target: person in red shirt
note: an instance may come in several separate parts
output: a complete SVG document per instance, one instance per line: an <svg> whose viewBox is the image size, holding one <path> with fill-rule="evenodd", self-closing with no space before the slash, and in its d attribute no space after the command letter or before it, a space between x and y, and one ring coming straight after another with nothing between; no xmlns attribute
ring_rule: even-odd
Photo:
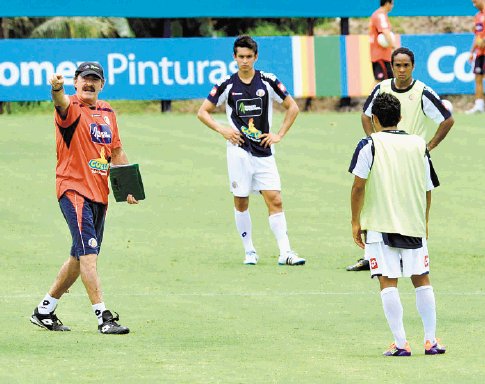
<svg viewBox="0 0 485 384"><path fill-rule="evenodd" d="M391 56L392 52L395 47L395 42L391 33L391 25L388 18L388 14L393 8L394 4L393 0L380 0L380 6L371 16L369 26L370 48L372 66L376 84L383 80L393 77L391 66ZM378 41L378 35L382 33L384 35L387 42L387 47L383 47Z"/></svg>
<svg viewBox="0 0 485 384"><path fill-rule="evenodd" d="M465 112L468 114L481 113L485 112L483 82L483 76L485 69L485 33L484 29L485 19L485 0L472 0L473 5L480 11L475 15L474 28L474 34L475 34L470 54L470 61L472 62L475 56L474 66L475 80L475 102L473 107Z"/></svg>
<svg viewBox="0 0 485 384"><path fill-rule="evenodd" d="M52 286L44 298L35 309L30 321L34 324L51 331L70 331L69 327L63 325L54 312L60 298L80 276L92 304L93 310L98 319L98 331L104 334L129 334L129 329L117 323L119 316L106 309L103 299L99 277L97 271L97 260L102 240L109 193L108 180L110 163L114 165L128 164L128 160L122 146L118 131L116 116L110 105L106 102L97 99L105 83L103 69L98 63L86 62L80 65L75 73L74 79L75 95L68 96L64 92L64 77L55 73L50 80L52 97L55 107L56 145L57 149L56 188L59 205L69 227L72 237L72 245L70 255L61 268ZM130 204L139 203L129 194L126 201Z"/></svg>

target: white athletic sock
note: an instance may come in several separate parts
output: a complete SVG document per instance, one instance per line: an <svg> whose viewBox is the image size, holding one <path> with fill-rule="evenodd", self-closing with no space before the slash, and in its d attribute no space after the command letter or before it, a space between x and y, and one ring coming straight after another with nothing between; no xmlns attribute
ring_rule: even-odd
<svg viewBox="0 0 485 384"><path fill-rule="evenodd" d="M106 309L104 302L103 302L96 304L92 305L93 310L98 320L98 325L100 325L103 323L102 314Z"/></svg>
<svg viewBox="0 0 485 384"><path fill-rule="evenodd" d="M485 106L485 102L484 99L476 99L475 102L475 106L481 109L482 110L483 110Z"/></svg>
<svg viewBox="0 0 485 384"><path fill-rule="evenodd" d="M237 229L242 241L245 251L246 252L255 251L254 246L252 240L252 224L250 215L249 210L242 212L235 210L235 220Z"/></svg>
<svg viewBox="0 0 485 384"><path fill-rule="evenodd" d="M280 255L284 255L291 250L289 239L287 233L287 224L284 212L280 212L269 216L269 224L272 231L277 241L280 252Z"/></svg>
<svg viewBox="0 0 485 384"><path fill-rule="evenodd" d="M398 348L404 348L406 343L406 336L403 324L403 308L400 299L399 293L397 287L389 287L381 290L381 296L384 312L390 328L395 340L395 343Z"/></svg>
<svg viewBox="0 0 485 384"><path fill-rule="evenodd" d="M429 340L433 345L436 341L436 308L434 291L431 285L423 286L416 288L416 305L419 313L422 319L423 324L424 328L424 341Z"/></svg>
<svg viewBox="0 0 485 384"><path fill-rule="evenodd" d="M48 314L54 311L57 306L58 300L59 299L54 298L48 294L46 294L43 300L39 303L38 308L38 312L41 314Z"/></svg>

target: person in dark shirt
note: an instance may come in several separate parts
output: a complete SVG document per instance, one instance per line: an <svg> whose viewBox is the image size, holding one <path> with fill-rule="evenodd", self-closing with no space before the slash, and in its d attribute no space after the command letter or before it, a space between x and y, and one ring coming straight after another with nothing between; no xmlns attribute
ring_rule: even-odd
<svg viewBox="0 0 485 384"><path fill-rule="evenodd" d="M302 265L306 262L292 250L287 233L287 224L282 204L280 179L274 156L273 145L279 143L287 133L298 115L299 108L284 86L274 74L256 70L254 65L258 57L258 44L249 36L245 35L237 38L234 43L233 52L239 70L231 76L228 76L213 87L207 99L202 103L197 116L206 125L223 136L227 141L227 157L230 187L234 197L236 227L242 240L245 251L244 265L256 265L259 259L252 241L252 226L249 211L249 196L250 192L261 193L268 208L270 227L276 238L279 249L278 265ZM273 100L283 105L286 110L284 118L278 133L271 132ZM212 114L216 107L225 104L229 125L225 125L213 119Z"/></svg>

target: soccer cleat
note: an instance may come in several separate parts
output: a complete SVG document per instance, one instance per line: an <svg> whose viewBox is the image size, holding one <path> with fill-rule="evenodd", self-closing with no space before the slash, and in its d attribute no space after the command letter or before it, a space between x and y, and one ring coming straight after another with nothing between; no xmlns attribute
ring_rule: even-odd
<svg viewBox="0 0 485 384"><path fill-rule="evenodd" d="M361 258L353 265L351 265L347 267L346 268L347 271L355 271L370 270L370 268L369 261L362 258Z"/></svg>
<svg viewBox="0 0 485 384"><path fill-rule="evenodd" d="M70 328L64 325L57 317L54 313L54 311L48 314L40 314L37 307L36 307L30 319L32 323L42 328L46 329L50 331L70 331Z"/></svg>
<svg viewBox="0 0 485 384"><path fill-rule="evenodd" d="M437 341L433 344L428 340L426 341L425 346L425 355L429 355L444 354L446 351L446 347L440 344L438 339L435 340Z"/></svg>
<svg viewBox="0 0 485 384"><path fill-rule="evenodd" d="M465 111L465 114L469 114L482 113L484 112L484 109L479 107L480 106L475 105L470 109Z"/></svg>
<svg viewBox="0 0 485 384"><path fill-rule="evenodd" d="M253 250L254 251L249 251L245 253L245 258L243 263L246 265L256 265L258 261L259 258L256 252Z"/></svg>
<svg viewBox="0 0 485 384"><path fill-rule="evenodd" d="M278 264L281 265L289 265L291 266L304 265L306 261L305 259L299 257L296 252L289 250L291 251L287 251L285 255L280 255L278 259Z"/></svg>
<svg viewBox="0 0 485 384"><path fill-rule="evenodd" d="M103 323L98 326L99 332L103 334L125 334L129 333L129 328L120 325L115 321L119 321L119 315L115 312L116 316L113 316L109 310L102 311L102 317Z"/></svg>
<svg viewBox="0 0 485 384"><path fill-rule="evenodd" d="M406 342L405 347L402 349L397 347L395 343L391 344L388 350L387 350L382 354L385 356L399 356L397 357L404 356L411 356L411 350L408 342Z"/></svg>

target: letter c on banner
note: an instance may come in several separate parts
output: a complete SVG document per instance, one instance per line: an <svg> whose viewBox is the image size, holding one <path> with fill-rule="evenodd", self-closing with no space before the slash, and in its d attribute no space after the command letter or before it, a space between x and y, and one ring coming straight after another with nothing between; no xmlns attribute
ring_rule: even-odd
<svg viewBox="0 0 485 384"><path fill-rule="evenodd" d="M447 83L453 82L455 78L455 73L443 73L439 67L439 63L442 58L446 56L456 56L457 49L453 46L444 46L438 48L432 52L429 56L428 60L427 65L428 72L431 77L438 82Z"/></svg>
<svg viewBox="0 0 485 384"><path fill-rule="evenodd" d="M471 82L475 80L475 75L473 71L474 67L470 64L469 60L469 56L470 56L469 52L464 52L459 55L455 61L454 66L454 71L458 80L465 82ZM465 69L468 68L468 71Z"/></svg>

